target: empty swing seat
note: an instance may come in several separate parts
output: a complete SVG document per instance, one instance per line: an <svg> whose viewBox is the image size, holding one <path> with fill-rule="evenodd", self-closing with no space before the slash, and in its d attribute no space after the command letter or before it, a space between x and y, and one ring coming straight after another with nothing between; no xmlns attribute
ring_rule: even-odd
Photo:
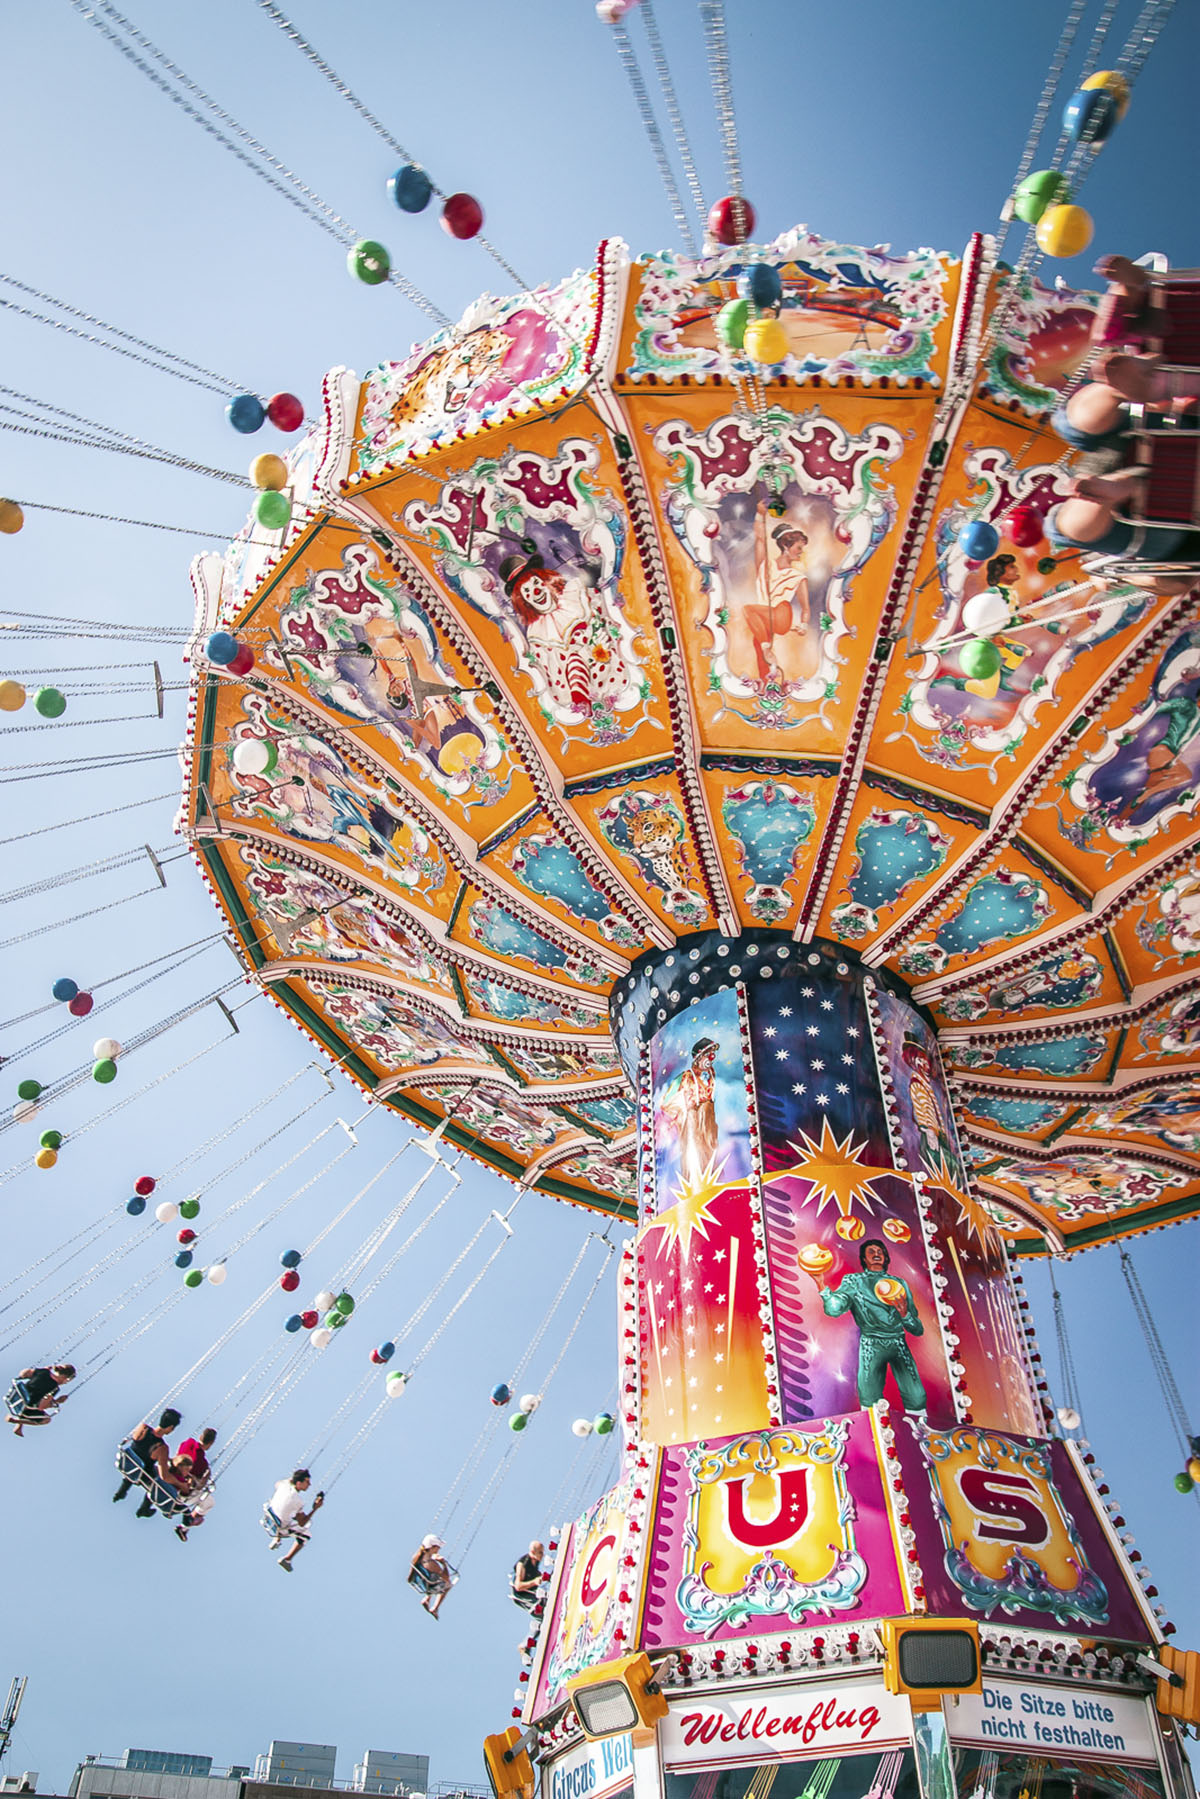
<svg viewBox="0 0 1200 1799"><path fill-rule="evenodd" d="M52 1414L44 1411L30 1400L29 1395L28 1383L18 1378L13 1381L5 1396L5 1402L8 1414L18 1423L36 1425L50 1423Z"/></svg>

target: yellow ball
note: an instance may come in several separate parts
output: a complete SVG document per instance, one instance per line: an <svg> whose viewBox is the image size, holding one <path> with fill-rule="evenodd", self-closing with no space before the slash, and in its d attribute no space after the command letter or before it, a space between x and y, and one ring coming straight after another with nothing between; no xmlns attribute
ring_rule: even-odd
<svg viewBox="0 0 1200 1799"><path fill-rule="evenodd" d="M263 453L253 459L249 471L249 477L252 484L256 489L279 491L286 487L288 479L288 469L283 459L274 453Z"/></svg>
<svg viewBox="0 0 1200 1799"><path fill-rule="evenodd" d="M1187 1463L1187 1472L1195 1483L1200 1485L1200 1457L1192 1456Z"/></svg>
<svg viewBox="0 0 1200 1799"><path fill-rule="evenodd" d="M772 317L764 317L753 321L745 328L744 347L747 354L753 361L766 365L776 364L784 360L789 352L787 336L779 320Z"/></svg>
<svg viewBox="0 0 1200 1799"><path fill-rule="evenodd" d="M1082 90L1093 90L1102 89L1111 95L1117 106L1118 123L1124 118L1128 108L1131 90L1127 78L1118 71L1107 70L1096 72L1082 83Z"/></svg>
<svg viewBox="0 0 1200 1799"><path fill-rule="evenodd" d="M19 711L25 703L27 697L25 688L17 681L10 679L0 680L0 711L9 712Z"/></svg>
<svg viewBox="0 0 1200 1799"><path fill-rule="evenodd" d="M1040 249L1047 255L1058 258L1070 258L1084 251L1092 240L1094 228L1090 214L1083 208L1068 204L1058 204L1046 209L1036 227L1036 240Z"/></svg>
<svg viewBox="0 0 1200 1799"><path fill-rule="evenodd" d="M38 1150L35 1157L35 1165L42 1170L52 1168L56 1165L58 1158L57 1152L53 1148L43 1147Z"/></svg>
<svg viewBox="0 0 1200 1799"><path fill-rule="evenodd" d="M21 507L14 501L0 498L0 533L7 534L16 534L23 528L24 516Z"/></svg>

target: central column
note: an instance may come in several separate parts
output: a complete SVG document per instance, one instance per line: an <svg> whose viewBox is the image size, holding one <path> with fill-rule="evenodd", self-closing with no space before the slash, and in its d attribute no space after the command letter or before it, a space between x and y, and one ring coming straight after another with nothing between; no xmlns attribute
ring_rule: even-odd
<svg viewBox="0 0 1200 1799"><path fill-rule="evenodd" d="M970 1192L934 1033L899 981L855 964L841 945L799 945L785 933L758 930L733 939L706 932L639 961L613 993L613 1018L624 1063L640 1101L638 1436L649 1444L683 1444L842 1415L880 1401L940 1427L962 1422L1031 1435L1041 1428L999 1234Z"/></svg>

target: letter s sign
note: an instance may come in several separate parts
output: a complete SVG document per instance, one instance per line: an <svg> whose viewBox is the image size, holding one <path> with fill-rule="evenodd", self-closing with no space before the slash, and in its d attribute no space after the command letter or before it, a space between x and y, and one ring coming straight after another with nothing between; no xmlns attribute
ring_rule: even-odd
<svg viewBox="0 0 1200 1799"><path fill-rule="evenodd" d="M1039 1502L1037 1489L1032 1481L1023 1475L969 1466L960 1472L959 1482L964 1498L976 1514L975 1535L982 1540L1021 1544L1031 1548L1043 1546L1050 1539L1051 1527Z"/></svg>

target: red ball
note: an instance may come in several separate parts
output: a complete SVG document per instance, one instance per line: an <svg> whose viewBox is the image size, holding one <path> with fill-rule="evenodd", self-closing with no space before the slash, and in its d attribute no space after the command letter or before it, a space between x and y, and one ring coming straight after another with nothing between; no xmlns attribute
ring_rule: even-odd
<svg viewBox="0 0 1200 1799"><path fill-rule="evenodd" d="M143 1197L147 1197L155 1191L156 1185L155 1179L147 1175L138 1178L134 1185L134 1192Z"/></svg>
<svg viewBox="0 0 1200 1799"><path fill-rule="evenodd" d="M293 393L281 392L270 397L266 408L268 420L278 429L285 432L293 432L299 429L304 421L304 409L300 400Z"/></svg>
<svg viewBox="0 0 1200 1799"><path fill-rule="evenodd" d="M461 192L450 195L443 205L441 220L442 228L455 238L465 241L474 237L482 230L484 215L479 202L471 195Z"/></svg>
<svg viewBox="0 0 1200 1799"><path fill-rule="evenodd" d="M255 659L253 650L246 643L240 643L234 656L226 666L230 674L241 677L248 674L254 665Z"/></svg>
<svg viewBox="0 0 1200 1799"><path fill-rule="evenodd" d="M68 1010L71 1015L80 1018L87 1016L94 1004L93 998L89 993L80 991L68 1003Z"/></svg>
<svg viewBox="0 0 1200 1799"><path fill-rule="evenodd" d="M177 1241L182 1245L187 1245L195 1241L197 1233L191 1227L183 1227L177 1234Z"/></svg>
<svg viewBox="0 0 1200 1799"><path fill-rule="evenodd" d="M370 1360L372 1364L378 1365L382 1365L383 1359L379 1353L378 1349L372 1349L370 1353Z"/></svg>
<svg viewBox="0 0 1200 1799"><path fill-rule="evenodd" d="M309 1310L302 1312L301 1319L303 1328L310 1330L316 1327L319 1321L319 1313L315 1310Z"/></svg>
<svg viewBox="0 0 1200 1799"><path fill-rule="evenodd" d="M708 216L708 233L721 245L734 245L750 238L754 232L756 221L755 210L749 201L739 196L726 196L715 203Z"/></svg>
<svg viewBox="0 0 1200 1799"><path fill-rule="evenodd" d="M280 1285L283 1291L291 1293L300 1286L300 1275L297 1270L289 1269L284 1272L280 1279Z"/></svg>
<svg viewBox="0 0 1200 1799"><path fill-rule="evenodd" d="M1014 506L1003 521L1004 532L1015 546L1022 548L1033 548L1041 542L1044 534L1044 517L1039 508L1029 502L1021 502Z"/></svg>

